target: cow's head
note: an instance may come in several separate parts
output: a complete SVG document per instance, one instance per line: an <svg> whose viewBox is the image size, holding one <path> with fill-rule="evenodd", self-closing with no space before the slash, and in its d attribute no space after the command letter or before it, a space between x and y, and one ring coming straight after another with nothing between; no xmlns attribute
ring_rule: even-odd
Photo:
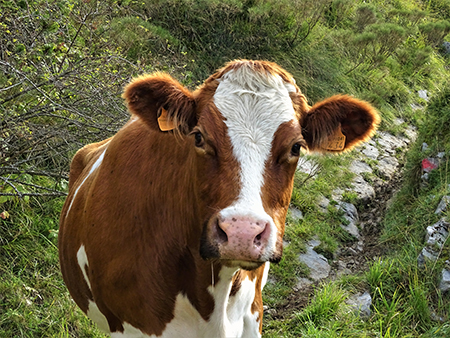
<svg viewBox="0 0 450 338"><path fill-rule="evenodd" d="M252 269L256 268L266 261L277 262L281 259L285 219L292 190L294 173L302 149L319 152L341 152L349 149L372 136L379 121L378 114L369 104L347 96L335 96L310 107L291 75L273 63L243 60L231 62L209 78L194 92L189 91L168 75L159 73L134 79L126 88L124 96L132 113L143 119L150 128L161 132L157 120L162 114L190 144L195 158L195 193L197 198L202 235L199 241L200 253L204 259L219 259L226 265Z"/></svg>

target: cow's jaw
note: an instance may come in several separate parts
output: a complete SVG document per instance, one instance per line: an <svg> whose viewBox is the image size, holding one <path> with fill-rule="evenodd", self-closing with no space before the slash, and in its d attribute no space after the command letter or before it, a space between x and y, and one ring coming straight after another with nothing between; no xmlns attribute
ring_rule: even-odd
<svg viewBox="0 0 450 338"><path fill-rule="evenodd" d="M264 207L262 189L265 179L266 165L271 153L275 133L282 124L296 120L296 116L289 93L296 90L294 85L284 82L279 75L262 74L244 67L227 72L220 80L214 96L215 106L222 115L232 147L233 154L239 166L240 184L240 190L237 198L232 204L218 212L208 223L207 240L217 242L208 244L213 248L214 255L231 265L236 265L249 269L254 269L264 262L279 260L281 256L280 247L277 243L282 241L282 235L276 226L273 218L267 212Z"/></svg>

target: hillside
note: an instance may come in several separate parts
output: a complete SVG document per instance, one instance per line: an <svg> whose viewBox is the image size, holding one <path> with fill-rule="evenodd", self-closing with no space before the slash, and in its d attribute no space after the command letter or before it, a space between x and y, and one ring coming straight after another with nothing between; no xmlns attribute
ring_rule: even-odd
<svg viewBox="0 0 450 338"><path fill-rule="evenodd" d="M374 241L383 248L378 259L349 275L313 286L300 299L286 303L298 279L309 272L296 258L317 233L322 233L320 253L331 261L336 251L355 243L355 239L340 230L343 214L335 210L334 190L343 189L343 201L356 205L359 212L370 219L372 207L347 190L354 176L348 167L358 155L357 151L338 156L305 155L305 160L313 158L320 168L313 179L303 172L297 173L292 205L302 212L304 219L288 218L287 240L290 244L280 265L271 267L273 282L266 288L264 301L269 308L278 310L278 314L265 313L264 337L448 337L450 333L450 297L439 290L440 274L450 253L447 241L438 250L439 256L433 264L420 268L416 260L424 246L426 229L440 218L433 213L442 197L449 195L450 117L449 55L444 43L450 39L450 0L413 1L285 0L208 0L78 1L72 0L42 1L7 0L0 3L0 337L103 337L73 304L60 276L56 247L59 215L67 189L68 165L75 151L84 145L113 135L129 117L121 96L122 88L134 75L165 70L189 88L194 88L227 61L240 58L276 61L292 74L311 104L336 93L346 93L371 102L382 116L381 131L400 137L406 133L409 126L417 126L418 138L405 156L396 155L403 172L389 181L377 173L363 177L368 181L399 187L394 197L382 194L377 197L383 207L375 226ZM373 300L370 318L364 319L343 310L341 306L353 291L368 289ZM438 153L445 153L438 168L430 172L426 183L422 177L422 159L436 157ZM321 197L326 197L331 203L325 213L318 212ZM377 168L378 160L366 160L367 165ZM417 91L426 92L427 98L420 98Z"/></svg>

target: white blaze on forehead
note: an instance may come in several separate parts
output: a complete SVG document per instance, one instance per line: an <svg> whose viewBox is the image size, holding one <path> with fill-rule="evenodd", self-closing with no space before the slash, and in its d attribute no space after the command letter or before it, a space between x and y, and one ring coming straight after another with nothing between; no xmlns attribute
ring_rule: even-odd
<svg viewBox="0 0 450 338"><path fill-rule="evenodd" d="M239 198L233 206L238 207L244 204L247 210L250 206L255 211L262 212L261 190L265 165L270 155L273 138L280 125L296 118L289 92L295 92L295 85L284 82L280 76L256 71L246 66L241 66L240 68L229 71L222 77L214 95L214 103L224 117L233 148L233 152L240 165L242 187Z"/></svg>

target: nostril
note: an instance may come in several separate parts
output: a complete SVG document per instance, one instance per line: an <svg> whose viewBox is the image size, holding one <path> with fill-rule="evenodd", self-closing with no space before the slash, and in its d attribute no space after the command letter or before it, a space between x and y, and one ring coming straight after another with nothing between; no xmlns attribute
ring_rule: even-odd
<svg viewBox="0 0 450 338"><path fill-rule="evenodd" d="M266 235L268 230L267 230L269 226L267 223L264 227L264 229L257 235L255 237L253 241L253 244L258 247L260 247L262 245L262 241L263 237L267 237Z"/></svg>
<svg viewBox="0 0 450 338"><path fill-rule="evenodd" d="M228 241L228 237L225 231L221 228L220 223L218 218L216 222L216 227L217 235L219 243L224 243Z"/></svg>

